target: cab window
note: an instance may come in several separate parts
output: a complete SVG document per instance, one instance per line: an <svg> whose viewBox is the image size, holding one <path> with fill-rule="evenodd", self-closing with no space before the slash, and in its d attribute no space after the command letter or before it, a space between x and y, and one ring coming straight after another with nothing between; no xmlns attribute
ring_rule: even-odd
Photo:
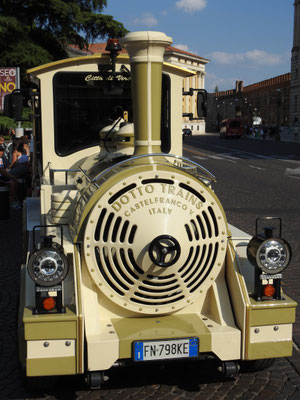
<svg viewBox="0 0 300 400"><path fill-rule="evenodd" d="M132 122L132 106L131 85L130 78L115 79L111 80L105 79L99 73L83 72L59 72L54 76L53 83L54 96L55 144L56 153L62 156L65 156L81 149L99 144L99 133L102 128L112 123L119 115L121 109L128 112L129 118Z"/></svg>

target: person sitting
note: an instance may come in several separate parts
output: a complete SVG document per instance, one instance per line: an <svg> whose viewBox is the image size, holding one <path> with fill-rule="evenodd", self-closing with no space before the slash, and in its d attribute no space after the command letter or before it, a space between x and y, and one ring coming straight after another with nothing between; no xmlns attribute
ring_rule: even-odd
<svg viewBox="0 0 300 400"><path fill-rule="evenodd" d="M11 146L11 152L9 162L10 160L10 168L12 168L15 163L16 162L18 157L17 153L17 149L21 142L20 138L15 138L17 139L13 139Z"/></svg>
<svg viewBox="0 0 300 400"><path fill-rule="evenodd" d="M29 141L27 137L28 136L23 136L19 138L21 139L19 140L23 143L23 147L25 151L27 156L30 157L30 150Z"/></svg>
<svg viewBox="0 0 300 400"><path fill-rule="evenodd" d="M1 179L3 183L9 184L10 194L10 198L11 204L13 208L20 208L22 204L18 203L17 192L18 179L26 179L29 169L29 158L26 154L26 152L23 146L23 143L19 143L15 151L17 158L14 164L10 169L6 170L4 167L0 168Z"/></svg>
<svg viewBox="0 0 300 400"><path fill-rule="evenodd" d="M10 165L12 162L13 149L15 138L15 132L13 128L10 134L10 141L6 144L6 148L4 154L9 161Z"/></svg>
<svg viewBox="0 0 300 400"><path fill-rule="evenodd" d="M4 148L4 152L6 148L6 146L5 139L3 135L0 135L0 146Z"/></svg>
<svg viewBox="0 0 300 400"><path fill-rule="evenodd" d="M6 170L9 166L9 162L7 158L6 158L4 154L5 150L4 146L1 146L0 144L0 166L5 168Z"/></svg>
<svg viewBox="0 0 300 400"><path fill-rule="evenodd" d="M4 154L5 150L5 148L4 147L0 145L0 169L5 169L5 172L8 169L9 165L9 163L7 159ZM6 184L6 180L2 175L0 172L0 185L4 185Z"/></svg>

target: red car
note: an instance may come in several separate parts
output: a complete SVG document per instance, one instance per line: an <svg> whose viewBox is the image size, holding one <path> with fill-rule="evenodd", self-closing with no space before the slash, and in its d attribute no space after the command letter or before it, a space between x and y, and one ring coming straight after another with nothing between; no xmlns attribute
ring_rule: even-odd
<svg viewBox="0 0 300 400"><path fill-rule="evenodd" d="M243 128L241 119L225 119L221 122L220 129L220 137L225 137L223 138L230 137L235 137L239 138L242 136L243 132Z"/></svg>

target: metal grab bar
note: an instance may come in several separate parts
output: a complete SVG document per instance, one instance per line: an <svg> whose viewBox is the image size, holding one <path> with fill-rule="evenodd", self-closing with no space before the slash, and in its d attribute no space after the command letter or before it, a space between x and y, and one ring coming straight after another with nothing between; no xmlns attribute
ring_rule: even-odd
<svg viewBox="0 0 300 400"><path fill-rule="evenodd" d="M54 176L56 172L64 172L65 174L65 184L68 185L68 173L76 172L80 172L82 170L80 169L50 169L50 183L51 185L55 185L54 179L56 178Z"/></svg>
<svg viewBox="0 0 300 400"><path fill-rule="evenodd" d="M145 159L150 160L150 164L155 164L159 165L169 163L175 167L183 169L199 179L207 186L211 185L212 182L216 182L217 178L205 168L192 160L185 157L171 154L163 153L153 153L149 154L145 154L131 157L118 163L114 164L110 167L104 170L91 180L92 183L94 183L111 171L113 170L117 171L118 168L126 166L131 167L134 163L135 160L141 159Z"/></svg>

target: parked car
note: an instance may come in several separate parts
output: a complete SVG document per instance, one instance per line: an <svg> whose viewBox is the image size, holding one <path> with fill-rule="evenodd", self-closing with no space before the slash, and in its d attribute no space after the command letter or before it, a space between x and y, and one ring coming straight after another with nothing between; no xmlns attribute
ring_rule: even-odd
<svg viewBox="0 0 300 400"><path fill-rule="evenodd" d="M184 128L182 131L183 137L188 136L192 136L192 133L191 129L187 128Z"/></svg>

